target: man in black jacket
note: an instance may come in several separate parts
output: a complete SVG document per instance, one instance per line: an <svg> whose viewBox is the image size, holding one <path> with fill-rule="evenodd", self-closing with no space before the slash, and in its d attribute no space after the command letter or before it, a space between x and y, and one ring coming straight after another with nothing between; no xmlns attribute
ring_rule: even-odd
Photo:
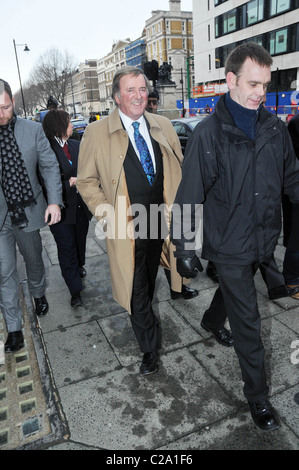
<svg viewBox="0 0 299 470"><path fill-rule="evenodd" d="M233 50L226 61L225 70L229 92L218 100L215 112L198 125L189 140L183 163L183 177L177 193L173 212L171 237L176 246L177 270L184 277L195 277L202 268L192 246L192 233L180 222L184 204L191 204L191 222L185 226L195 228L196 206L203 203L203 240L202 257L211 261L215 264L219 278L219 285L209 308L205 313L201 324L208 332L223 325L228 315L232 332L235 350L239 359L244 385L244 394L248 401L252 417L256 425L264 431L279 428L279 421L275 411L268 400L268 388L264 364L264 350L260 335L261 320L257 304L257 296L254 281L254 275L260 263L268 261L273 255L281 231L281 197L283 190L294 203L299 203L299 169L286 127L279 119L264 108L263 102L271 76L272 59L268 52L256 43L245 43Z"/></svg>

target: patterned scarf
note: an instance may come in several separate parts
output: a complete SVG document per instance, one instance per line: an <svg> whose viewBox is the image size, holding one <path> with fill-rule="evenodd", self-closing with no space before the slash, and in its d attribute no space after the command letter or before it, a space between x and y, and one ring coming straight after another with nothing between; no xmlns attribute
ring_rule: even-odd
<svg viewBox="0 0 299 470"><path fill-rule="evenodd" d="M20 229L27 227L28 223L24 208L36 204L35 198L24 162L16 140L14 134L14 125L16 120L15 116L8 125L0 126L0 154L2 162L2 187L11 219L12 225Z"/></svg>

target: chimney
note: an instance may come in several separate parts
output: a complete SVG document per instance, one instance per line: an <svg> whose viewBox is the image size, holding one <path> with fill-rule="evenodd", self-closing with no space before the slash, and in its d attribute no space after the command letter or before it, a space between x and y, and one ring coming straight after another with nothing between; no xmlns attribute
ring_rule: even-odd
<svg viewBox="0 0 299 470"><path fill-rule="evenodd" d="M180 12L181 10L181 0L169 0L169 8L171 12Z"/></svg>

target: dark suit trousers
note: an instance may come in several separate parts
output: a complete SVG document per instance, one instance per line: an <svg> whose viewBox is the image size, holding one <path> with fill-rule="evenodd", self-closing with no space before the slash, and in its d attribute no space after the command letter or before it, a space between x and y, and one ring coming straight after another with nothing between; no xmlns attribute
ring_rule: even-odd
<svg viewBox="0 0 299 470"><path fill-rule="evenodd" d="M85 263L86 240L89 224L88 219L82 207L77 207L77 224L72 224L60 223L50 226L51 231L56 241L58 253L58 257L62 275L70 292L71 296L75 293L80 292L83 288L82 282L79 271L79 267L84 265Z"/></svg>
<svg viewBox="0 0 299 470"><path fill-rule="evenodd" d="M228 317L234 341L234 347L239 360L244 384L244 395L250 401L258 401L267 397L268 393L268 389L264 365L264 348L260 336L261 321L257 303L257 298L254 280L254 276L258 267L258 263L245 266L216 263L215 264L219 278L219 286L215 293L214 297L209 308L204 315L204 320L211 326L222 326Z"/></svg>
<svg viewBox="0 0 299 470"><path fill-rule="evenodd" d="M131 308L132 314L130 315L132 326L141 350L143 353L156 351L159 346L159 335L158 331L159 327L158 322L153 312L152 305L152 301L154 293L156 278L160 260L162 245L162 240L137 240L135 244L135 266L133 288L131 302Z"/></svg>

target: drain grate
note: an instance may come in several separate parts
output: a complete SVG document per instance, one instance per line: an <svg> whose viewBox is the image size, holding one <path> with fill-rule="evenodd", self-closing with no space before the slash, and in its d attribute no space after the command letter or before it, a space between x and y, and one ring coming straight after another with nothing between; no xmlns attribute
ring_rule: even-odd
<svg viewBox="0 0 299 470"><path fill-rule="evenodd" d="M1 309L0 313L0 450L7 450L27 448L34 448L34 443L42 443L57 439L57 435L54 435L52 423L53 417L49 408L53 409L52 403L48 397L52 392L47 370L40 370L35 347L37 347L39 356L41 356L40 342L37 344L40 333L36 324L30 324L31 319L28 314L24 298L22 296L22 303L24 320L23 333L25 341L25 347L16 353L4 354L4 345L7 335ZM42 382L42 376L47 383L47 388ZM36 335L34 343L33 333ZM55 416L55 423L58 421ZM65 430L63 425L61 430Z"/></svg>

